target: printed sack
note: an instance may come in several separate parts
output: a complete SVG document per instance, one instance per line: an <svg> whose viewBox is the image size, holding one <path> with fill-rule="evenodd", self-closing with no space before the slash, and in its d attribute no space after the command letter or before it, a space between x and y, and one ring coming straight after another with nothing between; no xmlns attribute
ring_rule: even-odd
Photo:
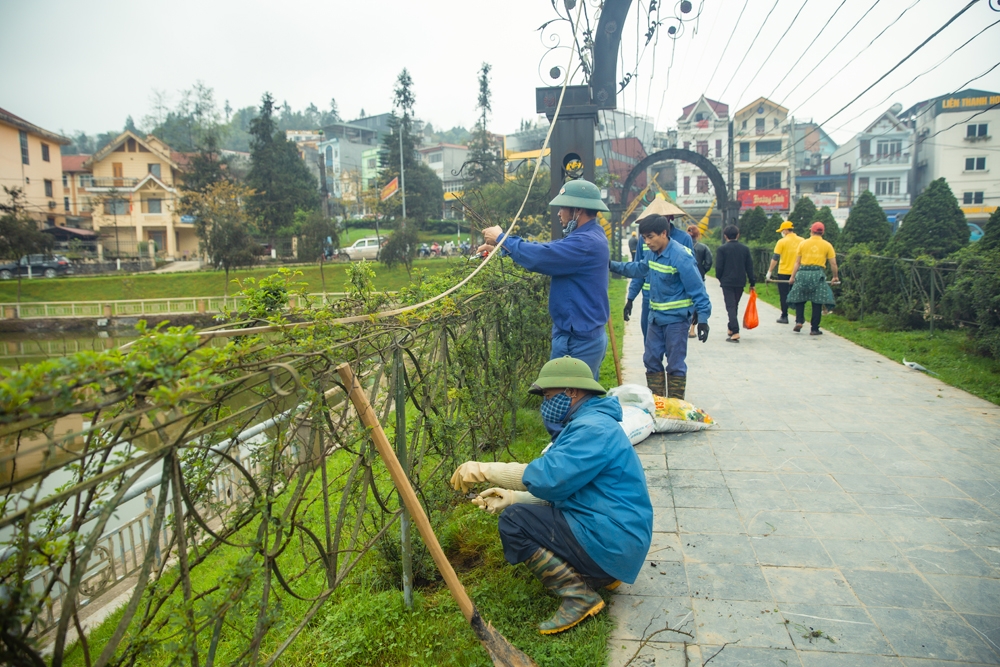
<svg viewBox="0 0 1000 667"><path fill-rule="evenodd" d="M715 424L714 420L704 411L681 399L654 396L656 410L654 420L654 432L685 432L696 431L709 428Z"/></svg>
<svg viewBox="0 0 1000 667"><path fill-rule="evenodd" d="M634 406L643 409L652 416L655 412L656 408L652 392L645 386L633 384L625 384L608 390L608 395L617 397L623 408L626 406Z"/></svg>
<svg viewBox="0 0 1000 667"><path fill-rule="evenodd" d="M654 419L649 413L638 407L630 405L622 405L623 416L620 423L625 433L633 446L643 441L653 433L654 429Z"/></svg>

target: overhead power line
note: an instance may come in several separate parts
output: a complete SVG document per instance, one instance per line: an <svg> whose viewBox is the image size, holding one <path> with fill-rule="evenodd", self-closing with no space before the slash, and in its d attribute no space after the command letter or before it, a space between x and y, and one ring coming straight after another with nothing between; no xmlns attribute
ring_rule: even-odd
<svg viewBox="0 0 1000 667"><path fill-rule="evenodd" d="M759 37L764 27L777 6L780 0L775 0L775 3L766 16L759 29L747 50L743 56L729 81L728 81L719 98L721 100L730 85L751 51L756 41Z"/></svg>
<svg viewBox="0 0 1000 667"><path fill-rule="evenodd" d="M768 96L769 100L773 96L776 91L793 70L802 60L806 54L818 41L820 37L843 6L847 0L843 0L835 10L820 29L816 36L809 43L806 48L787 71ZM836 44L834 48L841 43L846 36L856 27L880 0L876 0L875 4L864 14L852 28L847 31Z"/></svg>
<svg viewBox="0 0 1000 667"><path fill-rule="evenodd" d="M800 107L805 104L821 91L826 90L829 83L833 80L877 41L911 9L918 4L921 0L914 0L914 2L905 9L889 24L864 47L835 73L830 77L825 77L820 86L808 97L799 104ZM799 83L783 96L786 98L793 94L806 80L810 78L810 74L807 74ZM820 62L821 63L833 52L833 48ZM857 24L845 34L845 37L858 25ZM862 18L868 14L875 5L874 4Z"/></svg>
<svg viewBox="0 0 1000 667"><path fill-rule="evenodd" d="M749 3L749 0L745 0L744 5L734 25L734 27L715 67L705 87L705 91L702 96L707 95L707 92L725 56L725 54L738 28L743 15Z"/></svg>
<svg viewBox="0 0 1000 667"><path fill-rule="evenodd" d="M838 115L855 102L861 97L902 65L950 25L980 0L971 0L965 7L960 10L945 23L916 47L895 65L878 79L827 119L827 122Z"/></svg>
<svg viewBox="0 0 1000 667"><path fill-rule="evenodd" d="M809 1L805 0L797 11L788 27L782 33L756 72L748 81L746 86L737 99L737 103L734 107L738 109L745 93L756 78L761 72L771 57L776 51L783 40L789 33ZM842 4L847 1L843 0Z"/></svg>

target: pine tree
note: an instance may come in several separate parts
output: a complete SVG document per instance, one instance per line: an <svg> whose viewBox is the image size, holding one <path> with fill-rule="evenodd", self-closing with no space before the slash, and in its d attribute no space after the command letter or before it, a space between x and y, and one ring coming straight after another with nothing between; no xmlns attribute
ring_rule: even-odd
<svg viewBox="0 0 1000 667"><path fill-rule="evenodd" d="M767 224L757 240L767 244L772 245L782 238L781 234L777 231L781 225L785 220L780 214L775 213L770 216Z"/></svg>
<svg viewBox="0 0 1000 667"><path fill-rule="evenodd" d="M481 67L478 81L479 85L478 105L480 116L473 131L469 146L468 158L463 166L465 171L472 181L472 185L481 187L489 183L501 183L504 177L502 159L492 142L487 128L488 118L491 111L491 96L489 75L492 67L484 62Z"/></svg>
<svg viewBox="0 0 1000 667"><path fill-rule="evenodd" d="M758 206L744 212L740 218L738 224L741 239L745 242L755 241L760 237L768 224L768 218L762 207Z"/></svg>
<svg viewBox="0 0 1000 667"><path fill-rule="evenodd" d="M940 259L967 245L969 241L969 232L965 216L945 179L939 178L931 183L925 191L919 195L900 226L899 230L889 243L888 252L901 257L916 257L922 255L928 255Z"/></svg>
<svg viewBox="0 0 1000 667"><path fill-rule="evenodd" d="M227 178L225 160L221 160L216 132L207 132L196 154L191 158L188 168L184 174L182 191L204 193L211 186Z"/></svg>
<svg viewBox="0 0 1000 667"><path fill-rule="evenodd" d="M817 210L815 205L809 197L805 196L799 199L788 219L794 224L794 228L795 233L804 238L808 238L810 225L816 221Z"/></svg>
<svg viewBox="0 0 1000 667"><path fill-rule="evenodd" d="M279 229L290 227L297 209L313 210L319 207L320 201L317 182L300 157L296 148L277 127L274 117L274 99L268 92L264 94L260 111L260 115L252 120L250 125L251 143L251 167L246 179L247 185L255 191L250 200L250 212L258 219L262 231L270 242L274 244Z"/></svg>
<svg viewBox="0 0 1000 667"><path fill-rule="evenodd" d="M441 181L433 171L416 156L416 140L411 131L415 101L412 78L405 67L398 76L394 93L394 110L389 122L390 133L385 136L380 154L381 172L379 178L380 188L399 176L401 155L405 174L399 187L405 186L407 219L424 220L441 216L443 201L443 190ZM402 197L398 194L380 205L380 211L384 214L393 216L402 222ZM399 149L402 143L402 155Z"/></svg>
<svg viewBox="0 0 1000 667"><path fill-rule="evenodd" d="M827 241L836 246L840 240L840 234L841 230L834 217L831 210L828 206L823 206L817 213L815 220L823 223L825 229L823 237Z"/></svg>
<svg viewBox="0 0 1000 667"><path fill-rule="evenodd" d="M992 214L984 226L984 234L980 240L976 244L977 248L984 250L996 250L1000 249L1000 206Z"/></svg>
<svg viewBox="0 0 1000 667"><path fill-rule="evenodd" d="M843 230L842 245L847 246L863 243L867 243L874 251L881 251L890 240L892 233L892 228L876 198L870 191L866 190L860 196L851 209Z"/></svg>

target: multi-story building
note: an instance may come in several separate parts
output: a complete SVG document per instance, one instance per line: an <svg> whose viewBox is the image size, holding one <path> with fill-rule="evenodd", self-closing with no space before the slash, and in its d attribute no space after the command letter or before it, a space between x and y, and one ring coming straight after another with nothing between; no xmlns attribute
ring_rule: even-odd
<svg viewBox="0 0 1000 667"><path fill-rule="evenodd" d="M969 222L982 224L1000 204L1000 177L990 172L1000 170L1000 143L993 138L1000 128L1000 93L973 89L967 89L958 93L920 102L901 114L914 128L915 157L912 192L915 197L934 180L944 177L957 198Z"/></svg>
<svg viewBox="0 0 1000 667"><path fill-rule="evenodd" d="M134 255L140 252L141 244L155 243L155 249L160 256L171 259L197 255L198 244L193 221L185 222L175 213L182 170L187 163L187 155L173 151L154 135L141 137L130 131L125 131L105 147L84 162L82 168L93 174L86 188L86 197L92 209L93 229L99 233L106 252L121 255Z"/></svg>
<svg viewBox="0 0 1000 667"><path fill-rule="evenodd" d="M706 98L703 94L696 102L685 106L679 119L676 135L676 147L696 152L711 161L725 179L729 168L728 145L729 108L726 104ZM695 165L684 161L676 161L676 202L686 210L696 214L705 212L717 197L714 188L705 172Z"/></svg>
<svg viewBox="0 0 1000 667"><path fill-rule="evenodd" d="M342 169L340 151L340 138L333 137L323 140L317 144L317 149L322 156L324 161L327 190L331 197L338 198L342 198L342 191L340 177Z"/></svg>
<svg viewBox="0 0 1000 667"><path fill-rule="evenodd" d="M599 183L607 177L608 190L605 196L610 197L614 201L620 201L621 195L621 187L634 167L647 156L643 143L636 136L616 139L598 139L595 146L595 154L599 163L594 170ZM638 175L634 182L635 188L640 190L646 187L648 174L644 172Z"/></svg>
<svg viewBox="0 0 1000 667"><path fill-rule="evenodd" d="M734 114L734 185L737 189L737 197L744 207L760 205L770 211L788 210L791 203L789 195L792 182L792 167L795 163L794 120L789 117L787 108L762 97L738 111Z"/></svg>
<svg viewBox="0 0 1000 667"><path fill-rule="evenodd" d="M794 124L795 162L793 166L794 188L794 199L808 195L818 207L828 206L832 209L850 206L846 198L847 176L833 169L833 158L839 146L817 123L810 121Z"/></svg>
<svg viewBox="0 0 1000 667"><path fill-rule="evenodd" d="M361 178L360 187L364 192L376 187L379 176L381 172L380 155L380 148L370 148L365 150L361 154L358 169Z"/></svg>
<svg viewBox="0 0 1000 667"><path fill-rule="evenodd" d="M68 226L87 229L92 229L92 209L87 192L92 183L92 174L89 168L84 166L90 158L90 155L62 155L62 178L63 208Z"/></svg>
<svg viewBox="0 0 1000 667"><path fill-rule="evenodd" d="M911 201L910 174L913 163L912 145L914 132L898 115L902 109L901 105L895 104L880 115L863 131L839 148L830 159L833 173L846 176L846 190L843 195L849 206L865 191L871 191L892 221L909 211Z"/></svg>
<svg viewBox="0 0 1000 667"><path fill-rule="evenodd" d="M469 150L467 146L452 144L443 143L432 146L422 147L418 151L422 160L437 176L442 182L444 192L462 192L469 176L461 170L468 157Z"/></svg>
<svg viewBox="0 0 1000 667"><path fill-rule="evenodd" d="M42 226L65 225L65 202L57 188L62 179L62 165L61 146L70 144L70 140L60 135L43 129L5 110L0 109L0 184L9 187L18 187L23 191L28 213Z"/></svg>

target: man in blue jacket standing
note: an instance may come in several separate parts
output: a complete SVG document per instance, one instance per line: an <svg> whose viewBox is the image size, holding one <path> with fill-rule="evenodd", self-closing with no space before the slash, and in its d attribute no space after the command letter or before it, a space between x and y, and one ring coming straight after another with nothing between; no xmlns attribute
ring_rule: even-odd
<svg viewBox="0 0 1000 667"><path fill-rule="evenodd" d="M617 398L604 397L605 389L590 377L589 368L580 360L565 357L546 362L529 392L543 395L541 410L547 424L557 424L560 430L549 447L530 464L468 461L460 466L451 478L452 487L467 493L471 486L483 482L495 485L474 497L473 502L491 513L501 512L499 530L506 560L512 564L523 563L562 602L554 616L537 626L543 635L565 631L604 608L603 598L593 589L603 587L611 591L622 581L633 583L641 570L651 541L653 512L641 463L619 423L623 412Z"/></svg>
<svg viewBox="0 0 1000 667"><path fill-rule="evenodd" d="M634 299L638 296L639 292L643 291L643 297L640 326L644 339L647 333L649 316L649 283L643 278L637 278L631 280L627 293L627 300L624 310L624 320L629 321L632 312ZM662 194L658 194L653 200L642 212L639 217L639 222L648 217L665 216L670 222L674 216L683 214L683 210L665 199ZM670 239L693 250L695 245L689 234L677 228L671 224L669 230ZM641 260L646 249L640 234L637 251L633 257L633 261Z"/></svg>
<svg viewBox="0 0 1000 667"><path fill-rule="evenodd" d="M481 230L486 242L480 252L502 243L502 252L527 270L551 276L549 312L553 322L550 359L556 359L567 355L584 361L590 368L595 380L599 377L599 371L607 346L605 326L609 319L608 274L609 247L604 230L596 221L597 211L609 211L596 185L585 180L574 180L566 183L549 205L559 207L559 215L564 231L564 238L548 243L533 243L516 236L505 236L501 227L495 226Z"/></svg>
<svg viewBox="0 0 1000 667"><path fill-rule="evenodd" d="M611 272L634 278L645 279L649 284L650 319L645 341L644 362L648 387L655 395L683 399L686 391L688 329L694 313L698 313L697 337L703 342L707 340L709 329L707 322L711 314L711 304L691 250L671 240L667 235L671 224L664 216L643 218L638 231L645 241L648 249L638 262L611 262ZM667 356L666 377L664 373L663 355Z"/></svg>

